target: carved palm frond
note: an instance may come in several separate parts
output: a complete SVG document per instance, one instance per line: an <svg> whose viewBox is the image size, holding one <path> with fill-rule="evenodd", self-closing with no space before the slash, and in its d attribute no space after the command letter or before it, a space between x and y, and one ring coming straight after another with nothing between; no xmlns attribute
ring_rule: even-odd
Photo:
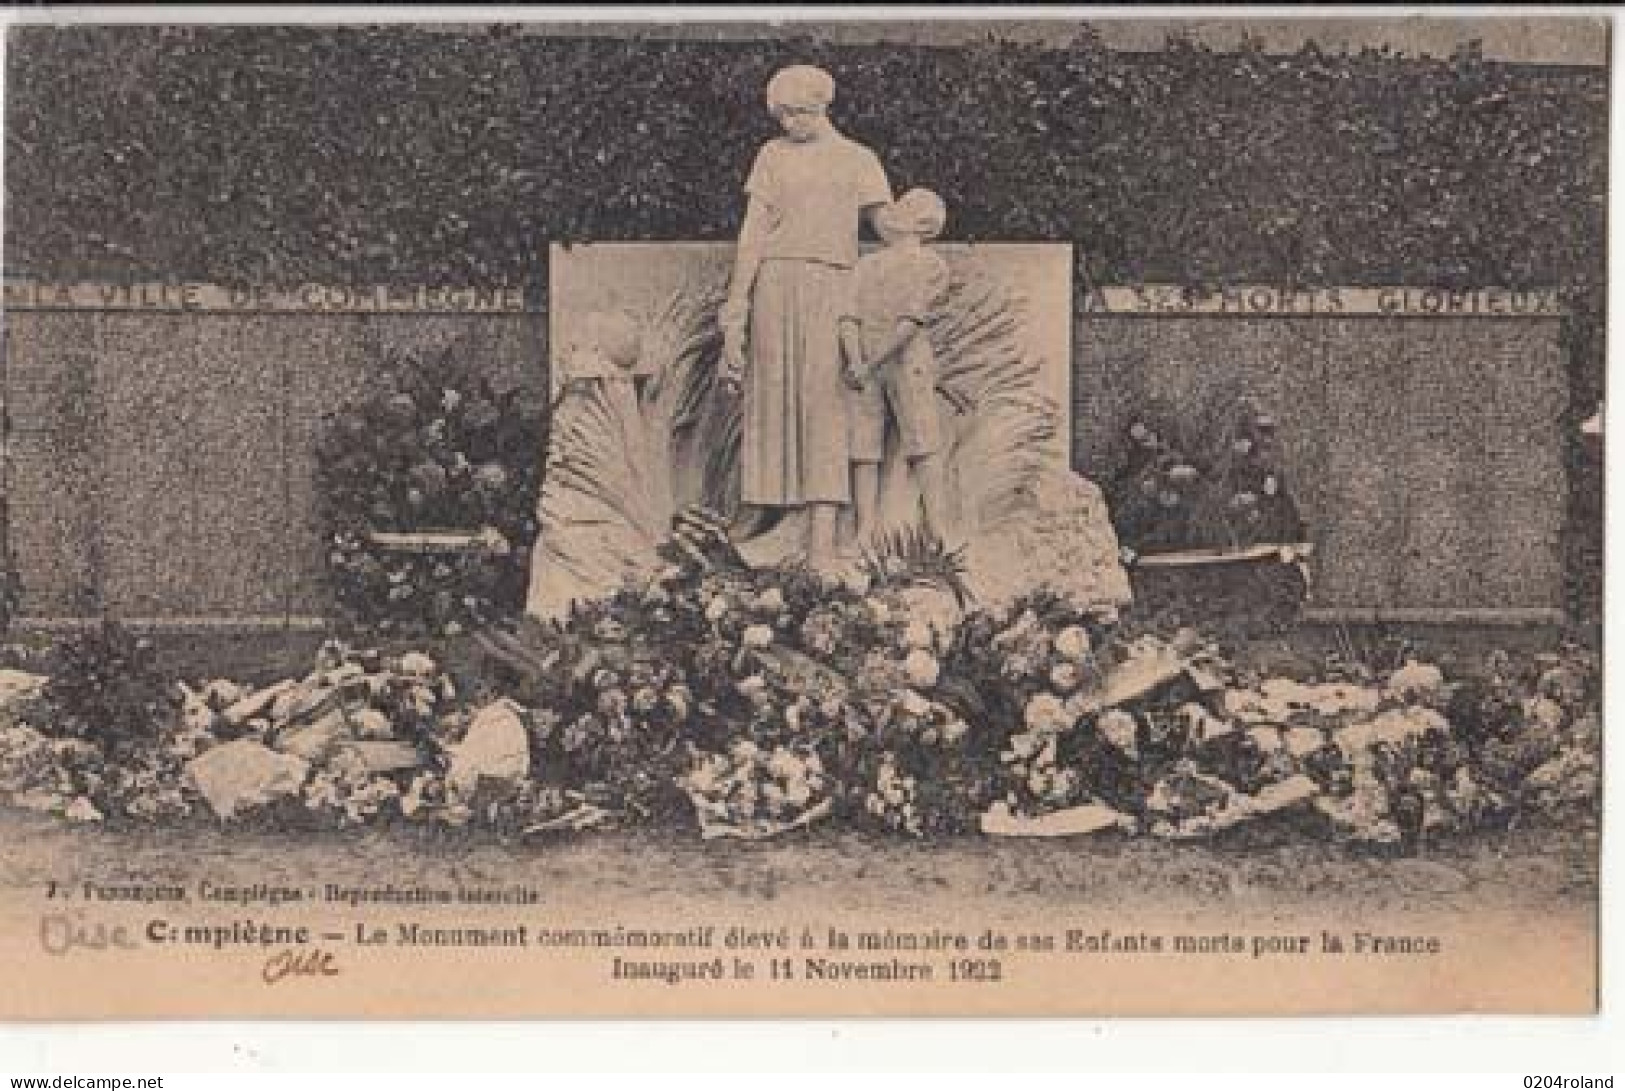
<svg viewBox="0 0 1625 1091"><path fill-rule="evenodd" d="M715 386L722 340L716 319L723 293L716 283L695 280L673 291L648 312L642 325L639 373L647 377L634 395L631 384L605 380L585 385L562 400L555 423L541 513L544 528L593 525L649 552L669 534L673 514L695 503L728 515L737 497L742 421L738 400L719 396ZM990 277L957 281L930 327L942 384L969 412L958 429L950 467L962 509L978 527L998 521L1030 501L1031 487L1044 465L1057 432L1058 409L1040 390L1041 361L1027 355L1024 300ZM574 564L596 566L599 559L576 555ZM602 541L601 532L580 541ZM561 554L572 547L560 540Z"/></svg>
<svg viewBox="0 0 1625 1091"><path fill-rule="evenodd" d="M724 298L720 286L695 281L674 290L649 314L643 329L641 368L652 375L645 397L654 417L674 435L693 425L713 388L721 338L716 316Z"/></svg>
<svg viewBox="0 0 1625 1091"><path fill-rule="evenodd" d="M704 454L698 477L697 503L720 512L731 513L739 495L740 462L743 430L743 417L738 399L710 399L695 431L694 448Z"/></svg>
<svg viewBox="0 0 1625 1091"><path fill-rule="evenodd" d="M649 313L643 327L642 369L651 375L643 397L646 421L665 456L654 470L674 512L691 503L703 501L703 491L696 482L695 451L704 451L704 425L716 398L712 397L722 341L717 316L724 295L721 286L693 279L671 292Z"/></svg>
<svg viewBox="0 0 1625 1091"><path fill-rule="evenodd" d="M1059 408L1042 392L1039 382L1043 362L1029 356L1024 334L1026 302L1003 285L986 277L956 281L931 330L941 385L970 407L951 457L963 510L976 524L985 526L1006 516L1030 500L1030 488L1050 456L1047 451L1057 435Z"/></svg>
<svg viewBox="0 0 1625 1091"><path fill-rule="evenodd" d="M986 277L972 277L955 281L944 305L933 318L931 336L937 356L940 382L972 403L979 402L989 383L1022 373L1036 380L1039 363L1025 359L1023 332L1026 315L1025 301L1003 285Z"/></svg>
<svg viewBox="0 0 1625 1091"><path fill-rule="evenodd" d="M891 530L872 546L862 551L862 566L873 587L935 586L950 592L962 608L973 599L967 581L964 549L952 549L928 527L909 526Z"/></svg>
<svg viewBox="0 0 1625 1091"><path fill-rule="evenodd" d="M1046 398L1031 393L995 397L979 406L955 449L955 465L966 511L982 526L994 525L1032 502L1032 488L1050 457L1044 453L1056 436L1054 404Z"/></svg>
<svg viewBox="0 0 1625 1091"><path fill-rule="evenodd" d="M640 355L636 372L645 377L636 391L631 382L591 381L574 384L559 401L550 445L548 470L541 505L542 524L545 529L587 524L633 532L650 550L670 532L671 519L682 503L677 477L682 468L681 436L701 416L714 375L720 339L715 318L721 294L714 286L684 285L660 300L640 324Z"/></svg>
<svg viewBox="0 0 1625 1091"><path fill-rule="evenodd" d="M599 383L581 384L561 401L553 423L548 468L541 499L542 526L555 527L585 522L625 524L653 544L664 534L673 513L668 489L663 489L654 466L666 457L661 443L646 429L638 401L630 388Z"/></svg>
<svg viewBox="0 0 1625 1091"><path fill-rule="evenodd" d="M721 334L717 318L724 296L723 286L713 282L692 281L676 291L652 314L646 330L647 344L655 347L657 355L650 359L661 368L651 394L655 418L661 421L669 442L673 500L678 509L693 503L726 513L736 496L742 420L738 400L717 396L716 379L721 352Z"/></svg>

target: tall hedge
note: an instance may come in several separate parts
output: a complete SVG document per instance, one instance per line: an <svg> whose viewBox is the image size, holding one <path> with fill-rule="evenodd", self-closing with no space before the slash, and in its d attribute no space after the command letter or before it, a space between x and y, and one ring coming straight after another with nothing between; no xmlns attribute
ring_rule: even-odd
<svg viewBox="0 0 1625 1091"><path fill-rule="evenodd" d="M1253 280L1302 283L1552 284L1594 290L1602 277L1607 75L1599 69L1543 70L1488 63L1468 52L1446 61L1373 53L1326 56L1311 45L1294 57L1214 52L1176 40L1161 54L1112 54L1083 36L1072 49L992 43L962 48L546 38L501 28L467 34L416 29L186 28L13 28L7 101L8 261L30 271L92 275L489 281L533 277L545 242L578 239L728 238L739 223L741 182L753 149L770 133L761 88L776 66L804 57L830 67L839 81L838 122L881 152L897 184L929 183L950 201L955 238L1074 239L1088 252L1088 273L1101 280Z"/></svg>
<svg viewBox="0 0 1625 1091"><path fill-rule="evenodd" d="M1249 50L1220 53L1178 40L1156 54L1109 53L1085 29L1068 49L990 41L965 48L832 44L806 39L749 43L541 37L506 26L474 31L404 28L29 28L11 29L6 111L6 271L65 278L545 283L545 244L556 240L729 239L741 218L740 185L754 148L771 133L761 89L774 68L797 59L823 64L838 78L837 123L881 152L895 185L928 184L948 199L953 239L1073 240L1083 253L1080 283L1135 282L1560 286L1574 309L1574 412L1585 415L1601 394L1608 73L1596 68L1536 68L1487 62L1470 48L1449 59L1408 59L1383 50L1329 56L1311 44L1290 58Z"/></svg>

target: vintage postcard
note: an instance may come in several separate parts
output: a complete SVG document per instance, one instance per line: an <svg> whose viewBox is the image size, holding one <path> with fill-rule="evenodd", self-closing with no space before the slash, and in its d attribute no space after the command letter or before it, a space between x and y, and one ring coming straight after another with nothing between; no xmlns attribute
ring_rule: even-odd
<svg viewBox="0 0 1625 1091"><path fill-rule="evenodd" d="M787 20L772 9L701 23L674 9L654 23L101 24L30 19L5 33L0 690L0 1018L297 1017L1588 1014L1598 1009L1603 406L1609 23L1584 17L1134 18Z"/></svg>

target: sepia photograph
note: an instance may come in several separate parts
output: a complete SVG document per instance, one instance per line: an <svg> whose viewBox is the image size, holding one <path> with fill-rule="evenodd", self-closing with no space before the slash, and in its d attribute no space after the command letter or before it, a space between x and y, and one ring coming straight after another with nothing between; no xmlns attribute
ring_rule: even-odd
<svg viewBox="0 0 1625 1091"><path fill-rule="evenodd" d="M1605 15L1185 16L1060 10L1034 18L866 18L764 8L724 20L671 8L645 20L313 20L99 19L39 8L5 26L0 349L0 954L2 1019L1586 1015L1599 1011L1602 780L1603 478L1610 35Z"/></svg>

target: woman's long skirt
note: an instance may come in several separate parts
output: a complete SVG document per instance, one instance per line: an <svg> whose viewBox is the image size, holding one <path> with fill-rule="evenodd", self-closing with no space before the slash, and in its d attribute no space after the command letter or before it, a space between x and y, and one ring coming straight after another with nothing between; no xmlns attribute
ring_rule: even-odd
<svg viewBox="0 0 1625 1091"><path fill-rule="evenodd" d="M851 501L845 390L840 374L839 325L851 270L821 263L776 259L762 262L753 288L749 330L749 367L743 386L741 462L741 501L758 506L799 506L811 503L845 504Z"/></svg>

